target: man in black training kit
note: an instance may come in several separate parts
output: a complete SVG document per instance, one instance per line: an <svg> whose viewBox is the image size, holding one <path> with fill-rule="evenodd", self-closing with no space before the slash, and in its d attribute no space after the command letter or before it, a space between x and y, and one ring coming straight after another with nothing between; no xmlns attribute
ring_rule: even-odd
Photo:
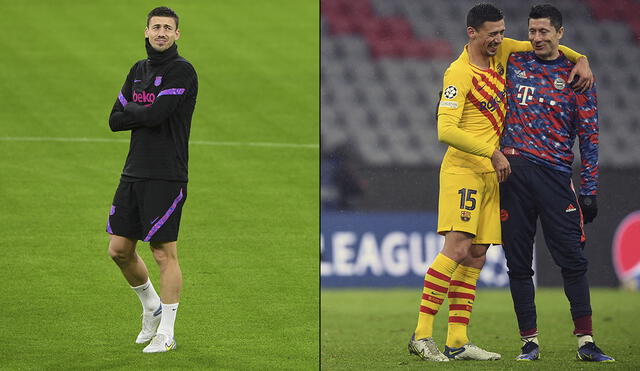
<svg viewBox="0 0 640 371"><path fill-rule="evenodd" d="M109 254L119 267L128 282L139 297L143 306L142 327L135 343L152 342L142 350L146 353L166 352L175 348L174 325L182 281L182 277L177 255L177 239L182 208L187 197L188 165L188 142L192 116L195 106L198 86L196 73L192 65L178 54L176 41L180 36L178 14L166 7L157 7L148 14L145 41L148 58L137 62L131 68L110 115L109 124L112 131L131 131L130 148L108 218L107 231L110 235ZM157 294L150 280L145 264L135 250L138 239L149 243L154 257L160 268L161 297Z"/></svg>

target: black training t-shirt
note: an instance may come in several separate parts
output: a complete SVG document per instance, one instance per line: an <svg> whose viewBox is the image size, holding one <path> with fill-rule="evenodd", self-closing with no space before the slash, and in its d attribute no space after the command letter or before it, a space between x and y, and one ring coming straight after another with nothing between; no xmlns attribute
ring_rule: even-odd
<svg viewBox="0 0 640 371"><path fill-rule="evenodd" d="M131 130L130 147L122 174L122 180L153 179L188 182L188 144L192 115L195 107L198 87L197 76L193 66L185 59L178 55L176 44L162 53L154 50L145 38L148 58L135 63L131 69L110 114L109 124L112 131Z"/></svg>

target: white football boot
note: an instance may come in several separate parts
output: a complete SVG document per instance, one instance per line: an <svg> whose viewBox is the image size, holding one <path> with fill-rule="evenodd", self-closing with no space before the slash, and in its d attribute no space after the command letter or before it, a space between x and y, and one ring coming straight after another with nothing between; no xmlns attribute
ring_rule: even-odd
<svg viewBox="0 0 640 371"><path fill-rule="evenodd" d="M176 348L176 343L174 339L170 338L166 335L161 333L157 333L150 343L143 349L143 353L151 353L166 352L172 350Z"/></svg>
<svg viewBox="0 0 640 371"><path fill-rule="evenodd" d="M146 314L147 313L143 313L142 318L142 328L140 332L137 337L135 342L139 344L145 343L149 341L156 335L157 329L160 323L161 319L162 312L162 308L160 305L155 312Z"/></svg>
<svg viewBox="0 0 640 371"><path fill-rule="evenodd" d="M408 346L409 353L417 355L423 360L432 361L445 362L450 360L443 354L439 351L432 337L415 340L415 335L413 335L410 340Z"/></svg>
<svg viewBox="0 0 640 371"><path fill-rule="evenodd" d="M448 357L452 359L459 360L497 360L501 359L501 355L497 353L486 351L471 343L468 343L458 348L450 348L445 345L445 350L444 354Z"/></svg>

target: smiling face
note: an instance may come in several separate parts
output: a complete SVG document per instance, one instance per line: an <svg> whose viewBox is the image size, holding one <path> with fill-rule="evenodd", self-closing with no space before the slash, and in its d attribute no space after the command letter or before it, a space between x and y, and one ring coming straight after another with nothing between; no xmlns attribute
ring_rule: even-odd
<svg viewBox="0 0 640 371"><path fill-rule="evenodd" d="M561 27L557 30L551 23L550 18L539 18L537 19L529 19L528 39L531 43L535 53L538 57L544 60L551 60L555 59L559 56L558 47L563 34L563 27Z"/></svg>
<svg viewBox="0 0 640 371"><path fill-rule="evenodd" d="M145 29L145 34L154 50L162 52L171 47L180 36L180 31L177 29L175 19L171 17L154 16L149 19L148 25Z"/></svg>
<svg viewBox="0 0 640 371"><path fill-rule="evenodd" d="M467 33L470 39L470 46L479 50L482 55L489 57L494 56L497 52L499 46L503 41L505 30L505 23L503 18L501 20L493 22L487 21L477 28L469 27L467 29Z"/></svg>

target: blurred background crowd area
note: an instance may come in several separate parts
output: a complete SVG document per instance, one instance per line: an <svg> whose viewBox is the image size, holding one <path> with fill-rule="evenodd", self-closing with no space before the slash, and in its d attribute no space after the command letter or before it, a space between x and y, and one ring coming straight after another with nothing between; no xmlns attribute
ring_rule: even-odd
<svg viewBox="0 0 640 371"><path fill-rule="evenodd" d="M321 0L321 195L323 210L380 210L433 209L437 169L447 146L437 142L435 110L444 70L458 56L466 42L466 13L478 0ZM640 116L636 108L640 100L639 82L640 40L640 0L559 0L555 1L493 1L505 14L506 37L527 40L527 17L531 6L544 2L553 4L563 12L565 33L561 43L588 56L597 81L600 133L600 163L603 169L627 172L640 170Z"/></svg>

